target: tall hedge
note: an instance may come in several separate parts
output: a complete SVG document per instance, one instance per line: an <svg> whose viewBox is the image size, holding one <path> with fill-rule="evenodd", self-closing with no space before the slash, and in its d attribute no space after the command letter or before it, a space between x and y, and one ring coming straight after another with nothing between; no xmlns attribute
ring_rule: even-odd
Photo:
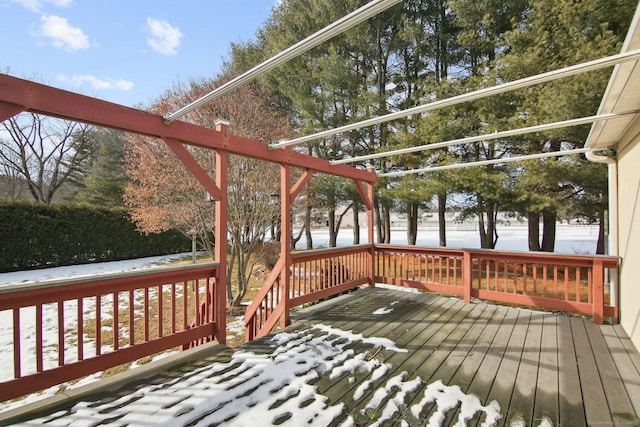
<svg viewBox="0 0 640 427"><path fill-rule="evenodd" d="M0 272L6 272L48 267L128 259L177 253L190 250L191 244L188 238L176 231L145 235L138 232L124 209L112 209L80 205L50 205L21 202L0 202Z"/></svg>

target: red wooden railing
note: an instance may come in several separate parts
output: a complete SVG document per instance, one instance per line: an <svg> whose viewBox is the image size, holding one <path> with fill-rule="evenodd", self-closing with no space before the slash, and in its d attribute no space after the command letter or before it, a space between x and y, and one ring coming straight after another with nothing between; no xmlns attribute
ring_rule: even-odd
<svg viewBox="0 0 640 427"><path fill-rule="evenodd" d="M200 264L193 266L157 269L142 272L51 282L40 285L14 285L0 288L0 319L12 325L12 351L4 352L1 361L13 366L13 378L0 378L0 402L72 380L169 349L194 345L215 339L216 325L213 301L217 264Z"/></svg>
<svg viewBox="0 0 640 427"><path fill-rule="evenodd" d="M282 287L283 259L276 267L245 315L246 341L268 334L288 313L289 308L325 298L366 283L381 283L461 296L467 303L473 298L589 315L600 325L605 317L618 318L618 308L610 302L610 294L605 285L605 271L618 269L618 257L579 255L565 255L531 252L516 253L487 250L470 250L382 245L362 245L346 248L291 253L293 266L289 272L288 292Z"/></svg>
<svg viewBox="0 0 640 427"><path fill-rule="evenodd" d="M579 255L566 255L532 252L504 252L489 250L462 250L419 248L400 246L376 246L376 282L397 285L463 296L468 303L472 297L487 300L590 315L595 323L602 324L604 317L618 318L617 307L610 302L610 293L604 282L606 269L618 269L618 257Z"/></svg>
<svg viewBox="0 0 640 427"><path fill-rule="evenodd" d="M284 258L279 261L251 305L245 313L245 337L247 341L266 335L276 326L279 320L283 323L287 324L288 309L347 291L366 283L371 283L370 263L372 245L364 245L344 248L326 249L291 253L292 265L288 272L288 280L284 280Z"/></svg>

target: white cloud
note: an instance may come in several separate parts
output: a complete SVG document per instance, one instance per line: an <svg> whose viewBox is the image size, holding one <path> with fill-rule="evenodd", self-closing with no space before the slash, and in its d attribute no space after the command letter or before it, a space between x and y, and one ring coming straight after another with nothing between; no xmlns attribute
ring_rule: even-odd
<svg viewBox="0 0 640 427"><path fill-rule="evenodd" d="M65 18L52 15L43 15L41 18L41 24L37 35L50 39L55 47L72 51L87 49L90 46L88 38L80 28L71 26Z"/></svg>
<svg viewBox="0 0 640 427"><path fill-rule="evenodd" d="M76 75L69 77L62 75L58 76L58 80L62 82L69 82L75 86L81 86L88 83L94 90L114 90L127 91L134 87L133 82L122 79L117 80L112 78L100 79L91 74L86 75Z"/></svg>
<svg viewBox="0 0 640 427"><path fill-rule="evenodd" d="M184 36L177 27L174 27L165 21L159 20L152 18L147 18L147 29L151 34L147 40L149 45L158 53L165 55L176 55L178 46L180 45L180 39Z"/></svg>
<svg viewBox="0 0 640 427"><path fill-rule="evenodd" d="M42 8L45 4L49 4L61 8L69 7L73 2L73 0L13 0L14 2L23 7L34 12L40 12Z"/></svg>

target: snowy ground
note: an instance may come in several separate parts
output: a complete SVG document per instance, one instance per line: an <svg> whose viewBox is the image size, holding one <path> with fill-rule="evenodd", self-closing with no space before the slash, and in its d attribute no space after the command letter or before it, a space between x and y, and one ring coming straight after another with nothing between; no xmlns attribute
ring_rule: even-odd
<svg viewBox="0 0 640 427"><path fill-rule="evenodd" d="M154 257L135 260L54 268L31 271L0 274L0 286L10 286L16 284L113 273L153 268L179 258L191 257L189 253L175 256ZM596 226L560 226L557 231L556 252L570 254L594 252L598 230ZM12 378L12 321L10 312L0 312L0 381ZM527 251L526 227L501 227L497 248L502 250ZM448 232L448 246L459 248L479 248L477 230L454 230ZM418 246L438 246L438 232L434 229L422 229L418 235ZM53 394L58 391L57 386L39 395L30 396L25 401L10 403L0 403L0 411L4 411ZM57 351L53 351L58 335L48 336L46 329L47 316L45 310L45 329L44 338L45 344L52 343L52 351L48 353L50 360L45 360L45 366L57 366L55 358ZM314 232L314 247L328 247L328 231L318 230ZM338 237L338 246L349 246L352 242L352 230L342 230ZM228 335L244 335L242 321L229 322ZM392 244L406 244L406 232L401 230L392 231ZM444 394L446 386L435 384L428 387L436 387L430 392ZM101 377L99 372L73 386L76 387ZM22 345L24 354L34 354L27 344ZM361 242L366 240L366 230L363 230ZM387 312L371 313L381 315ZM50 320L55 322L55 316Z"/></svg>
<svg viewBox="0 0 640 427"><path fill-rule="evenodd" d="M555 252L566 254L595 254L598 235L598 225L558 225L556 235ZM528 251L527 225L515 225L507 226L503 225L498 227L498 238L496 249L508 251ZM473 225L466 224L457 226L447 230L447 247L454 248L468 248L472 249L480 247L478 231L474 229ZM436 227L427 227L418 229L417 245L427 247L439 247L439 235ZM316 230L312 233L314 247L328 247L329 237L328 229ZM337 246L347 246L352 245L354 232L350 229L341 229L338 235ZM407 244L406 230L394 229L391 234L391 244ZM360 242L366 242L367 236L366 227L361 232ZM304 237L297 244L298 249L306 247Z"/></svg>

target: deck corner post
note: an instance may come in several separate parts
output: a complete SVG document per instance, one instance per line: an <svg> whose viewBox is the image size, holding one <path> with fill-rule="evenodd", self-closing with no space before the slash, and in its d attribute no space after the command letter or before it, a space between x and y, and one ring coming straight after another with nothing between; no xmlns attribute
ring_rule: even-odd
<svg viewBox="0 0 640 427"><path fill-rule="evenodd" d="M227 271L227 237L228 229L227 225L228 213L228 152L223 150L216 150L216 184L220 192L220 198L215 200L215 257L218 264L215 283L214 312L216 328L215 333L216 340L221 344L226 344L227 279L226 277ZM226 124L217 125L218 130L226 133Z"/></svg>
<svg viewBox="0 0 640 427"><path fill-rule="evenodd" d="M472 275L472 262L471 253L465 250L463 253L462 272L463 290L463 294L464 302L467 304L471 302Z"/></svg>
<svg viewBox="0 0 640 427"><path fill-rule="evenodd" d="M374 182L369 182L367 186L367 197L368 199L366 204L367 208L367 234L368 244L370 245L369 256L369 287L375 287L376 268L376 249L374 243L374 229L375 225L374 204ZM374 172L373 168L369 166L368 171L372 173Z"/></svg>
<svg viewBox="0 0 640 427"><path fill-rule="evenodd" d="M603 260L598 258L593 258L593 285L592 290L593 294L592 298L593 308L593 322L601 326L604 322L604 269Z"/></svg>
<svg viewBox="0 0 640 427"><path fill-rule="evenodd" d="M290 279L292 263L290 243L291 241L291 193L290 189L291 183L291 167L287 164L280 164L281 176L281 256L285 260L284 267L281 273L281 285L283 302L284 308L281 320L281 325L283 328L289 325L290 297Z"/></svg>
<svg viewBox="0 0 640 427"><path fill-rule="evenodd" d="M376 252L375 245L371 244L370 243L368 253L368 283L369 287L375 287L375 268Z"/></svg>

